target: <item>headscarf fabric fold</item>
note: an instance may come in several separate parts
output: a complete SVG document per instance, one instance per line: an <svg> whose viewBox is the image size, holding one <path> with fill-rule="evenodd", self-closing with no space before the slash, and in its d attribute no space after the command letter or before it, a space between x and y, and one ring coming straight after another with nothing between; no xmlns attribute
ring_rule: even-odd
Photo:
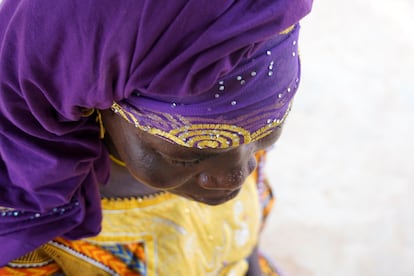
<svg viewBox="0 0 414 276"><path fill-rule="evenodd" d="M299 85L300 75L300 63L297 45L299 29L299 25L295 25L265 41L251 45L249 51L245 51L245 55L235 66L230 73L214 78L209 87L204 91L177 96L175 91L180 90L182 86L173 85L161 95L156 95L143 91L136 91L127 99L112 105L112 110L140 129L186 147L209 148L223 148L234 147L255 141L271 133L273 129L280 126L284 121L289 111L291 102ZM165 82L170 82L166 77Z"/></svg>

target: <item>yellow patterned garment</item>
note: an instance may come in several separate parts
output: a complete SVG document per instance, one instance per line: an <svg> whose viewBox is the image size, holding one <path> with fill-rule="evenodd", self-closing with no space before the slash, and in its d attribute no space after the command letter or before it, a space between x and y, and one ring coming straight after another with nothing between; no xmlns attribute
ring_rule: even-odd
<svg viewBox="0 0 414 276"><path fill-rule="evenodd" d="M114 244L126 244L139 243L144 244L146 264L146 275L245 275L248 268L246 260L257 243L261 217L261 212L255 179L251 176L238 196L234 199L222 205L216 206L210 206L188 200L168 193L164 193L147 199L139 200L135 199L109 200L103 199L103 220L102 231L99 236L83 240L89 243L101 246L106 246Z"/></svg>
<svg viewBox="0 0 414 276"><path fill-rule="evenodd" d="M221 275L232 276L245 275L248 268L246 259L257 244L259 232L274 202L271 188L264 177L262 168L265 161L265 152L257 154L258 167L252 175L248 177L239 195L234 199L222 205L210 206L195 202L166 192L142 198L122 199L102 199L103 215L102 232L96 237L73 241L57 238L34 251L12 262L7 266L0 269L0 275L9 276L47 275L60 276L97 275L108 276L112 275L129 276L172 275ZM264 276L279 276L277 271L263 255L259 253L259 264Z"/></svg>

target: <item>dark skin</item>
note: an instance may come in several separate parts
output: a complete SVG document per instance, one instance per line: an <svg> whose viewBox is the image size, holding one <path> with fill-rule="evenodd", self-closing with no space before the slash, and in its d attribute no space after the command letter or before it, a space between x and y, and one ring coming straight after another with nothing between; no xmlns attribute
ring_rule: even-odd
<svg viewBox="0 0 414 276"><path fill-rule="evenodd" d="M140 130L111 111L107 110L102 112L103 121L106 129L105 142L110 153L125 163L126 167L113 164L111 170L111 177L108 184L101 188L101 194L106 197L119 197L140 196L152 194L162 191L167 191L174 194L209 205L217 205L222 204L237 196L246 178L256 167L255 152L268 148L277 141L281 133L281 128L277 128L269 135L257 141L234 148L226 149L203 149L189 148L178 145ZM249 270L247 275L260 275L256 248L249 258Z"/></svg>

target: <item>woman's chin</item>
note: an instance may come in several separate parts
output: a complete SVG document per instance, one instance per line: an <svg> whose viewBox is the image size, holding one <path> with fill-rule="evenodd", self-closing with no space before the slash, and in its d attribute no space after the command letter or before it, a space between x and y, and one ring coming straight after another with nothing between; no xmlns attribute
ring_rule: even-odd
<svg viewBox="0 0 414 276"><path fill-rule="evenodd" d="M223 204L233 199L237 196L240 191L240 188L229 193L223 195L211 197L207 197L184 194L186 195L179 195L188 199L201 203L212 206L215 206Z"/></svg>

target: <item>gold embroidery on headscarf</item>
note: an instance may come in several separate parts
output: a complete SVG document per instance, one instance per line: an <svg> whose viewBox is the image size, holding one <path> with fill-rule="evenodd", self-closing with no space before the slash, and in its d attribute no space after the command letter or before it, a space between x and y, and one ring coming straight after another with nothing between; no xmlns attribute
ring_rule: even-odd
<svg viewBox="0 0 414 276"><path fill-rule="evenodd" d="M294 29L296 25L293 25L291 26L279 33L280 35L284 35L289 33Z"/></svg>
<svg viewBox="0 0 414 276"><path fill-rule="evenodd" d="M271 121L263 127L252 133L246 129L233 124L216 124L212 123L198 124L187 123L193 120L197 121L204 120L205 122L214 121L208 118L185 118L179 115L175 117L169 114L160 113L158 114L145 114L153 120L153 124L149 126L142 125L136 115L126 110L117 103L114 102L111 108L116 113L129 122L133 124L138 128L150 134L159 136L179 145L187 147L196 147L201 149L206 148L223 148L236 147L242 144L250 143L258 140L270 134L274 128L282 125L290 110L291 102L284 116L280 119ZM185 121L186 125L167 131L158 128L157 126L177 126L178 122L177 117L181 122ZM267 114L271 114L269 108L269 113L262 110L258 114L254 119L249 118L248 121L253 123L258 119L265 119ZM248 117L241 116L229 122L236 122Z"/></svg>
<svg viewBox="0 0 414 276"><path fill-rule="evenodd" d="M103 139L105 135L105 129L103 123L101 112L98 110L96 110L96 122L100 123L99 124L100 130L100 139Z"/></svg>

